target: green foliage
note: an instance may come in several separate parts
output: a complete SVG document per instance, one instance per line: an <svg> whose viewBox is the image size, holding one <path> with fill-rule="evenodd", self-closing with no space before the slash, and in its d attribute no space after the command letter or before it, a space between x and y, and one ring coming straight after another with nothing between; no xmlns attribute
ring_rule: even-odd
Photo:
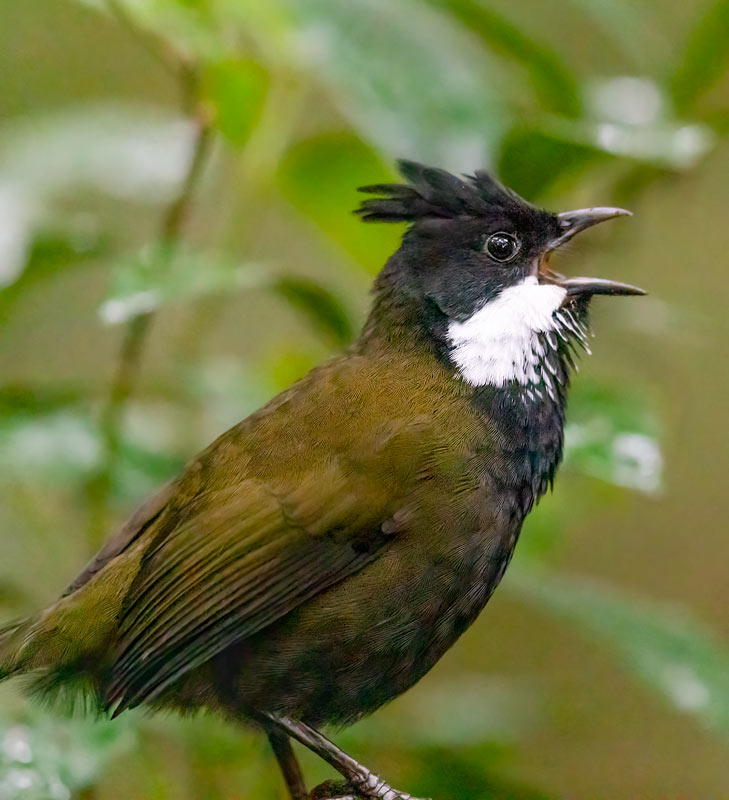
<svg viewBox="0 0 729 800"><path fill-rule="evenodd" d="M133 747L135 736L132 726L128 720L119 725L91 719L54 719L41 709L30 706L10 719L5 713L0 713L0 800L70 800L79 791L92 786L98 780L107 764Z"/></svg>
<svg viewBox="0 0 729 800"><path fill-rule="evenodd" d="M84 548L78 512L99 472L108 478L111 506L125 508L177 472L190 454L322 358L353 340L362 315L350 305L396 246L403 229L392 225L363 225L349 212L359 204L356 186L392 180L395 156L429 160L457 170L491 165L515 190L536 201L548 196L571 202L588 181L609 197L627 193L637 200L669 172L690 172L728 135L729 111L721 90L729 62L729 2L716 0L697 12L686 37L668 33L649 7L624 0L569 0L558 8L570 25L605 50L606 57L585 68L585 55L540 27L542 9L528 20L519 6L476 0L77 0L101 14L95 21L155 55L167 80L185 96L181 113L167 110L174 97L132 104L114 95L4 123L0 129L0 325L22 317L66 280L64 300L72 308L50 337L79 349L43 354L50 374L0 386L0 494L0 524L20 487L26 502L48 515L5 525L15 539L69 536L69 547ZM591 633L671 708L692 716L725 741L729 732L729 655L725 646L683 611L636 599L629 592L553 571L567 516L586 524L606 508L600 492L661 491L663 422L656 415L653 386L607 386L579 375L571 397L563 487L530 518L519 551L523 564L508 575L505 585L563 623ZM272 796L280 780L253 740L210 720L142 726L137 721L105 723L60 720L21 702L0 711L0 799L66 798L104 786L106 771L127 772L129 749L148 774L129 796L226 799L242 782L257 796ZM365 720L341 740L394 762L412 789L444 798L547 798L545 793L505 777L528 731L544 725L531 685L509 675L480 680L457 674L432 683L427 701L410 694L384 719ZM110 327L123 338L151 314L162 318L151 349L143 338L117 422L109 423ZM0 604L19 607L38 576L20 566L0 584ZM196 173L190 145L199 130L224 141ZM234 317L241 349L221 352L225 316ZM89 347L88 368L69 384L60 380L58 362L70 373ZM149 348L158 356L147 373L137 374ZM93 76L84 76L78 97L87 97ZM187 237L186 214L199 226ZM200 175L206 195L192 196ZM285 306L295 313L271 318Z"/></svg>
<svg viewBox="0 0 729 800"><path fill-rule="evenodd" d="M349 212L359 204L361 198L356 191L357 186L391 180L395 177L374 150L351 133L331 132L302 140L291 147L285 155L279 167L278 178L283 194L299 211L312 219L321 230L355 259L373 272L378 269L396 245L398 233L385 226L365 226Z"/></svg>
<svg viewBox="0 0 729 800"><path fill-rule="evenodd" d="M170 243L163 241L146 247L132 259L125 259L118 263L114 271L110 295L100 308L100 315L103 321L109 324L123 322L144 313L149 313L171 303L198 298L211 294L260 287L267 281L265 269L257 265L241 264L213 253L199 253L188 250L181 251Z"/></svg>
<svg viewBox="0 0 729 800"><path fill-rule="evenodd" d="M660 426L652 406L638 391L592 384L587 380L580 380L572 389L570 400L570 419L565 431L565 467L579 470L612 484L650 493L657 492L661 486L663 464L660 445Z"/></svg>
<svg viewBox="0 0 729 800"><path fill-rule="evenodd" d="M260 120L267 92L269 79L266 70L259 64L253 61L238 59L229 59L212 63L206 67L203 80L202 97L212 105L215 115L215 125L233 144L239 147L244 145Z"/></svg>
<svg viewBox="0 0 729 800"><path fill-rule="evenodd" d="M669 78L668 84L676 111L682 115L694 111L702 96L716 84L729 66L729 49L726 44L729 39L729 2L725 0L714 0L706 12L699 17L694 28L690 32L685 50L677 60L676 65Z"/></svg>
<svg viewBox="0 0 729 800"><path fill-rule="evenodd" d="M694 716L707 727L727 739L729 735L729 649L683 608L667 606L627 597L614 587L608 587L587 579L543 569L521 567L514 570L507 580L508 586L530 600L542 611L553 613L597 637L613 652L622 658L626 666L677 711Z"/></svg>
<svg viewBox="0 0 729 800"><path fill-rule="evenodd" d="M467 28L480 37L486 46L509 62L521 64L527 72L538 100L544 111L571 117L578 116L581 110L581 92L573 73L559 57L556 52L542 42L525 34L522 29L488 6L481 0L457 0L450 2L443 0L431 0L448 11Z"/></svg>

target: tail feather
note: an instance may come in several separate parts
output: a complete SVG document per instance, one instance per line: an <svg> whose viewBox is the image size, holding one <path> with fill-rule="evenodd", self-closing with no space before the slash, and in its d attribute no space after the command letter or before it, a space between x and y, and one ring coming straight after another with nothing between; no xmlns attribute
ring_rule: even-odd
<svg viewBox="0 0 729 800"><path fill-rule="evenodd" d="M36 615L0 627L0 680L19 675L28 675L29 682L26 688L31 694L55 705L58 700L65 708L84 706L92 708L101 705L101 684L105 681L110 644L116 629L123 599L137 572L144 546L140 543L130 547L96 572L90 575L85 583Z"/></svg>
<svg viewBox="0 0 729 800"><path fill-rule="evenodd" d="M31 627L33 620L29 619L20 619L0 628L0 681L18 672L19 670L18 655L23 646L27 630Z"/></svg>

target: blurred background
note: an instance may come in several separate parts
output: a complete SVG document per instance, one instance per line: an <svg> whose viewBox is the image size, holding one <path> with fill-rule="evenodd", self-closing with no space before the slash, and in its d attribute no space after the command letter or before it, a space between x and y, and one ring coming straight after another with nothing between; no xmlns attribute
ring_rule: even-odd
<svg viewBox="0 0 729 800"><path fill-rule="evenodd" d="M627 281L649 289L648 299L594 302L594 357L584 359L571 396L566 460L556 487L527 522L512 568L477 624L413 691L335 738L395 785L438 800L729 797L729 545L726 516L729 283L726 278L729 153L729 2L725 0L560 0L266 0L0 0L0 620L52 601L116 524L203 445L354 337L366 312L368 285L403 233L397 226L362 226L352 215L358 185L393 179L393 159L402 155L464 172L487 166L527 198L557 211L588 205L624 205L636 216L581 237L557 268ZM24 701L17 684L0 687L0 800L55 800L284 798L283 787L264 739L207 718L186 721L128 713L115 723L61 717ZM302 754L311 785L331 775L323 763Z"/></svg>

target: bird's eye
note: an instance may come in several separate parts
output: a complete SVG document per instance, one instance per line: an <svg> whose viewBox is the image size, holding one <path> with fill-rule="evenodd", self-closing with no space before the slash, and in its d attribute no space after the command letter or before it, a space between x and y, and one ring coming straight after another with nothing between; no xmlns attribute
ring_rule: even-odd
<svg viewBox="0 0 729 800"><path fill-rule="evenodd" d="M488 237L485 246L487 253L495 260L501 262L505 262L511 259L518 253L520 246L519 240L511 234L504 232L496 232Z"/></svg>

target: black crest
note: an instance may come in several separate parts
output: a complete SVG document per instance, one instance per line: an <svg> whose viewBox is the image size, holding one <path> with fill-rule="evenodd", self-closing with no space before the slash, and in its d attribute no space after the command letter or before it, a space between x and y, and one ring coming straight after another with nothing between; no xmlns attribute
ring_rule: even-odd
<svg viewBox="0 0 729 800"><path fill-rule="evenodd" d="M364 222L411 222L428 217L452 218L458 216L475 216L484 215L499 207L505 211L516 206L531 206L527 202L483 170L460 178L444 170L405 160L398 160L398 170L408 183L404 184L378 184L360 187L358 191L382 196L365 200L356 211Z"/></svg>

